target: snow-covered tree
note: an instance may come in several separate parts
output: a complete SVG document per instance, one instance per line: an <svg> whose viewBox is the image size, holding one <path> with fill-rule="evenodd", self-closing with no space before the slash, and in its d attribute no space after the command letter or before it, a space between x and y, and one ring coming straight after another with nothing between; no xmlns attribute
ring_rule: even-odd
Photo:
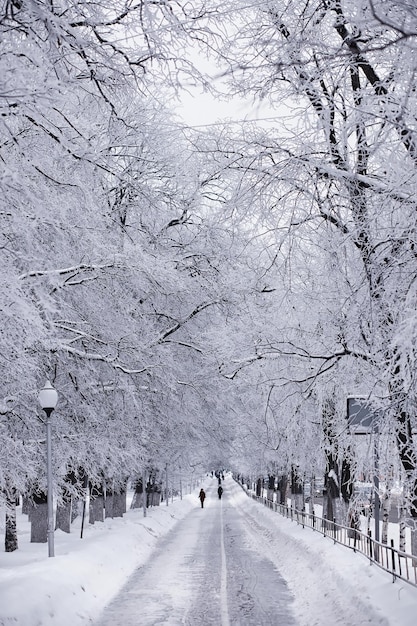
<svg viewBox="0 0 417 626"><path fill-rule="evenodd" d="M401 462L411 485L410 514L416 518L416 453L412 433L414 421L414 279L416 268L414 251L416 163L415 114L415 13L408 3L328 0L330 2L291 2L258 4L235 3L222 10L226 35L219 49L220 71L225 78L228 93L267 100L276 113L275 123L270 119L260 131L237 125L212 140L210 150L219 172L229 171L235 192L229 190L226 204L264 244L271 256L268 277L275 272L286 285L278 294L294 306L275 327L276 338L262 351L253 346L253 363L271 353L272 345L281 363L292 362L285 375L277 372L277 379L303 382L301 393L305 394L308 379L323 399L337 387L336 406L342 406L342 396L361 387L384 408L384 429L395 428ZM335 386L332 379L345 382ZM298 368L304 362L304 375Z"/></svg>

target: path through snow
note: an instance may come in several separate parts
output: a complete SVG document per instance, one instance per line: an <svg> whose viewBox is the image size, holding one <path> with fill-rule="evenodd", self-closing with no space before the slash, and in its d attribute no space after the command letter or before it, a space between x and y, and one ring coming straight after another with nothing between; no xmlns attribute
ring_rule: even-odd
<svg viewBox="0 0 417 626"><path fill-rule="evenodd" d="M317 555L306 550L303 555L292 539L277 528L277 515L252 502L231 478L226 478L222 500L217 499L217 481L213 480L207 489L207 496L204 509L196 507L161 541L149 561L132 575L122 590L105 610L96 626L163 626L177 626L181 624L192 626L308 626L341 626L382 625L388 623L368 607L354 588L348 589ZM298 577L302 578L307 592L299 595ZM274 525L267 520L270 515L274 516ZM317 593L310 593L316 585Z"/></svg>

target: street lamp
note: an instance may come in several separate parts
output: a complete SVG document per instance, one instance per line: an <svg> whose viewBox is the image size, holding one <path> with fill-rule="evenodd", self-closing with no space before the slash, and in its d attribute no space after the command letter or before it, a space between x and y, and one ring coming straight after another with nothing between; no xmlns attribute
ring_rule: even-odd
<svg viewBox="0 0 417 626"><path fill-rule="evenodd" d="M51 423L50 419L52 411L55 409L58 399L58 393L47 380L44 387L39 393L38 399L40 404L46 415L46 433L47 455L47 529L48 551L48 557L54 557L54 539L53 516L53 494L52 471L52 457L51 434Z"/></svg>

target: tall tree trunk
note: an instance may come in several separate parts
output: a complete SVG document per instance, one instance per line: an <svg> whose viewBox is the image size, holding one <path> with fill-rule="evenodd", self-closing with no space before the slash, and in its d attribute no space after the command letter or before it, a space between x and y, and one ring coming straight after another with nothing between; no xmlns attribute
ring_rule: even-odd
<svg viewBox="0 0 417 626"><path fill-rule="evenodd" d="M71 528L72 510L72 498L70 494L61 505L57 505L56 516L56 524L55 528L64 531L62 532L70 533Z"/></svg>
<svg viewBox="0 0 417 626"><path fill-rule="evenodd" d="M27 494L26 494L22 496L22 514L30 515L30 509L31 503L30 505L30 500Z"/></svg>
<svg viewBox="0 0 417 626"><path fill-rule="evenodd" d="M104 489L102 484L94 484L90 483L89 487L90 493L89 519L89 523L93 524L97 521L104 521Z"/></svg>
<svg viewBox="0 0 417 626"><path fill-rule="evenodd" d="M5 531L5 552L12 552L18 549L17 527L16 520L16 492L10 494L12 495L7 494L6 499L6 508Z"/></svg>
<svg viewBox="0 0 417 626"><path fill-rule="evenodd" d="M280 476L278 484L279 494L279 503L283 505L287 504L286 503L286 494L287 490L288 478L286 474Z"/></svg>
<svg viewBox="0 0 417 626"><path fill-rule="evenodd" d="M407 512L405 504L403 500L400 506L399 527L399 550L406 553L406 518Z"/></svg>
<svg viewBox="0 0 417 626"><path fill-rule="evenodd" d="M106 483L105 504L105 518L113 518L114 498L114 481L111 479L107 479L105 485Z"/></svg>
<svg viewBox="0 0 417 626"><path fill-rule="evenodd" d="M391 507L391 486L388 479L386 484L386 488L382 498L381 506L382 516L382 524L381 543L388 544L389 515Z"/></svg>
<svg viewBox="0 0 417 626"><path fill-rule="evenodd" d="M408 411L403 408L399 413L397 417L398 428L397 433L397 442L399 450L401 463L405 471L406 479L407 494L409 503L409 514L413 520L417 521L417 480L416 476L417 462L417 457L414 445L412 432L411 417Z"/></svg>
<svg viewBox="0 0 417 626"><path fill-rule="evenodd" d="M70 533L71 525L73 518L73 501L72 490L64 487L62 496L63 502L57 506L56 519L56 529L59 529L67 533ZM73 486L77 481L76 473L72 471L66 475L65 482Z"/></svg>
<svg viewBox="0 0 417 626"><path fill-rule="evenodd" d="M412 418L409 407L409 394L404 392L404 382L400 364L401 360L397 352L394 352L393 359L394 364L392 369L393 373L390 389L394 406L398 407L395 415L396 421L396 438L397 446L401 463L405 476L404 484L406 497L405 503L406 511L404 514L405 519L400 521L400 524L404 523L410 527L411 533L411 550L413 555L417 557L417 454L413 438L412 429Z"/></svg>
<svg viewBox="0 0 417 626"><path fill-rule="evenodd" d="M268 478L268 483L267 498L269 501L273 501L274 497L275 483L275 476L273 475L269 475Z"/></svg>
<svg viewBox="0 0 417 626"><path fill-rule="evenodd" d="M127 486L121 485L116 493L114 493L113 500L113 517L123 517L123 515L126 511L126 504Z"/></svg>
<svg viewBox="0 0 417 626"><path fill-rule="evenodd" d="M105 516L106 517L122 517L126 510L127 478L122 481L116 481L113 479L108 479L106 482Z"/></svg>
<svg viewBox="0 0 417 626"><path fill-rule="evenodd" d="M343 516L344 510L340 498L340 484L339 469L337 460L338 456L338 438L335 432L336 410L333 398L327 397L323 405L322 412L322 422L325 439L326 468L325 479L325 488L323 496L323 518L341 524L345 521Z"/></svg>
<svg viewBox="0 0 417 626"><path fill-rule="evenodd" d="M310 481L310 490L309 509L309 513L310 515L314 515L314 504L315 484L315 477L316 476L312 475Z"/></svg>
<svg viewBox="0 0 417 626"><path fill-rule="evenodd" d="M31 543L47 543L48 517L47 496L45 492L41 492L32 496L32 503L30 509L31 535Z"/></svg>
<svg viewBox="0 0 417 626"><path fill-rule="evenodd" d="M71 515L70 517L71 525L79 515L80 503L80 499L73 496L72 498Z"/></svg>
<svg viewBox="0 0 417 626"><path fill-rule="evenodd" d="M140 508L144 507L143 506L143 485L142 480L140 477L135 483L134 494L131 505L131 509Z"/></svg>
<svg viewBox="0 0 417 626"><path fill-rule="evenodd" d="M303 507L303 486L302 479L299 474L297 468L293 466L291 470L291 494L292 508L301 511Z"/></svg>

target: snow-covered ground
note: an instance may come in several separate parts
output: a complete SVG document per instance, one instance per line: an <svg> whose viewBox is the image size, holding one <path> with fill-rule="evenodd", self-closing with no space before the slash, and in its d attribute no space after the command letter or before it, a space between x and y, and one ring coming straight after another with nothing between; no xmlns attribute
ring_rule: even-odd
<svg viewBox="0 0 417 626"><path fill-rule="evenodd" d="M0 553L0 625L37 626L80 626L97 622L104 607L113 599L135 569L144 564L157 552L158 545L169 532L179 533L181 527L199 507L198 488L193 493L171 503L150 509L144 519L142 510L129 510L123 519L111 519L86 527L83 540L79 536L79 520L75 521L70 535L57 531L55 537L55 558L47 558L47 544L30 544L29 523L19 514L19 550L13 553ZM276 568L285 580L292 598L293 614L300 626L347 626L347 607L352 606L352 616L364 615L360 623L369 626L415 626L417 611L417 589L400 581L392 582L391 576L368 562L366 558L306 528L301 527L251 500L228 476L225 483L224 514L227 521L227 508L232 515L234 507L256 521L256 526L252 525L248 535L256 552L274 553ZM183 593L191 590L191 581L173 581ZM208 478L204 482L209 494L214 493L214 479ZM138 612L135 624L149 626L150 622ZM358 626L359 621L351 621L350 625ZM212 507L220 506L213 498ZM341 619L341 606L345 615Z"/></svg>

